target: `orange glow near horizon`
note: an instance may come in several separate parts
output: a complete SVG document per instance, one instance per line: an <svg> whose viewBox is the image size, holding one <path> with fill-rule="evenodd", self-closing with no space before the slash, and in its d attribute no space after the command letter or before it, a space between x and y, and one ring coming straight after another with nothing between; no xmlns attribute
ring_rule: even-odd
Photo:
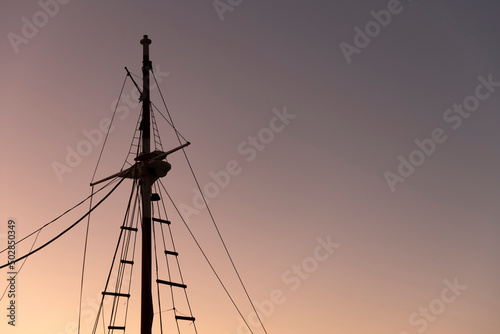
<svg viewBox="0 0 500 334"><path fill-rule="evenodd" d="M8 220L15 220L17 241L33 232L89 195L92 177L127 68L141 86L142 48L139 41L146 33L152 41L150 52L154 71L178 131L192 144L185 149L228 249L269 334L329 333L338 334L498 334L500 246L497 137L500 76L497 30L499 6L447 1L435 2L387 1L372 3L218 1L196 4L44 0L31 3L5 2L0 13L3 48L0 56L1 140L0 249L8 247ZM15 299L7 293L0 301L0 334L76 334L87 219L63 236L26 260L16 281ZM250 334L168 198L163 194L178 257L198 334ZM162 181L254 333L263 333L222 245L181 151L167 157L173 168ZM91 215L82 302L81 333L91 333L131 192L132 181L128 179ZM128 79L94 181L119 171L128 153L141 108L134 84ZM136 245L126 333L140 332L140 235ZM88 211L88 201L41 232L34 248L50 240ZM165 333L176 333L169 286L161 286L162 316ZM164 152L178 146L177 137L165 119L154 109ZM169 280L162 243L158 242L160 257L159 279ZM34 242L34 236L18 245L16 257L28 253ZM158 296L154 289L154 334L159 333ZM155 105L167 116L157 87L150 92ZM8 308L13 299L16 306L16 326L9 325ZM189 316L189 307L176 295L178 315ZM447 139L422 148L437 131ZM9 282L8 270L0 269L0 289ZM195 333L192 325L184 322L181 333ZM346 44L357 49L346 58ZM2 265L9 259L7 251L0 255ZM394 188L387 179L389 171L395 178ZM104 317L109 318L111 307L106 304ZM110 188L94 197L95 204ZM172 281L181 281L174 271ZM97 333L104 333L101 321Z"/></svg>

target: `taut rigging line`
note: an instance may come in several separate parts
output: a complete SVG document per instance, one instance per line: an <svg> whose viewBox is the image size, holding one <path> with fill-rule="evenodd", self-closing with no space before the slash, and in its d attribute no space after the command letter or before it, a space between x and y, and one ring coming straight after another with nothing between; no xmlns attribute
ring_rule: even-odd
<svg viewBox="0 0 500 334"><path fill-rule="evenodd" d="M109 193L108 193L93 207L84 215L74 223L56 236L41 246L34 250L12 261L0 266L0 269L4 268L8 266L32 255L45 247L53 242L73 228L85 218L105 200L110 196L119 185L123 182L124 178L122 178L113 188Z"/></svg>
<svg viewBox="0 0 500 334"><path fill-rule="evenodd" d="M108 183L107 184L91 194L87 197L60 215L44 225L31 233L24 237L20 240L16 242L16 245L20 244L23 241L38 232L38 233L42 231L45 228L76 208L84 203L88 200L94 195L101 191L108 186L117 180L115 179ZM8 250L10 248L6 248L2 250L1 249L0 254Z"/></svg>

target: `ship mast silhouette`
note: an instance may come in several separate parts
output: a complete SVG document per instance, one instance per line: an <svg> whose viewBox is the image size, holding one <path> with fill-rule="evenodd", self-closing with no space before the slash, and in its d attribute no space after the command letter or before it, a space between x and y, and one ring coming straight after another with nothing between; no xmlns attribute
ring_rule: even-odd
<svg viewBox="0 0 500 334"><path fill-rule="evenodd" d="M157 172L161 168L151 168L145 167L142 171L141 179L142 211L142 246L141 277L141 334L151 334L153 318L153 312L152 289L151 283L152 277L151 222L151 199L152 193L151 188L155 177L159 177ZM137 157L138 161L141 156L146 157L150 152L150 84L149 73L152 66L149 56L149 47L151 41L146 34L140 43L143 45L143 65L142 69L143 75L143 90L142 94L143 110L143 117L141 121L142 139L142 154ZM167 169L166 173L170 168L169 164L160 160L160 165Z"/></svg>
<svg viewBox="0 0 500 334"><path fill-rule="evenodd" d="M145 168L141 176L141 191L143 207L142 224L142 235L141 290L141 334L151 334L153 318L153 312L152 289L151 282L152 278L151 223L151 198L152 194L151 187L155 177L159 174L155 173L158 169ZM152 66L149 56L149 47L151 41L146 34L140 43L143 45L143 65L142 69L143 75L143 91L142 95L143 107L143 117L141 121L142 139L142 158L150 153L150 84L149 73ZM167 162L159 161L164 163L164 167L170 167ZM136 158L140 161L141 154Z"/></svg>
<svg viewBox="0 0 500 334"><path fill-rule="evenodd" d="M143 80L143 87L140 99L142 102L142 117L139 128L142 140L141 151L135 159L136 163L131 167L121 172L117 173L91 184L93 186L116 177L139 179L140 183L142 206L142 225L141 286L141 334L151 334L152 330L153 318L152 277L152 221L151 208L152 186L156 180L166 175L171 168L170 164L163 160L167 155L188 146L189 142L167 152L163 152L156 150L151 153L151 125L150 72L152 68L152 63L149 57L149 47L151 41L146 34L140 42L143 46L143 64L142 68ZM121 295L117 293L105 292L105 294L114 295ZM186 318L185 320L194 320L194 318ZM164 282L167 284L176 284L169 282Z"/></svg>
<svg viewBox="0 0 500 334"><path fill-rule="evenodd" d="M16 242L16 245L36 235L30 251L14 260L0 266L0 269L27 258L53 243L88 217L90 223L90 214L108 198L126 178L134 180L127 209L108 277L102 296L101 302L92 333L96 333L101 313L103 327L105 323L103 306L105 296L113 296L113 308L109 319L108 334L116 331L124 333L128 311L131 284L123 285L125 266L128 266L131 280L135 251L135 236L131 242L132 235L137 236L139 223L142 231L140 306L140 334L152 334L154 316L153 295L153 251L155 261L158 309L160 330L163 334L162 312L172 311L179 334L180 330L178 321L185 321L192 326L197 334L195 322L186 292L187 287L182 276L170 225L164 203L162 213L159 206L152 203L159 203L163 189L220 284L249 331L253 334L252 329L198 241L160 179L170 171L171 165L166 160L167 156L184 148L191 144L176 129L162 94L160 93L170 121L161 113L151 101L150 94L150 73L158 85L149 55L150 39L145 34L140 42L143 47L142 80L142 91L126 67L127 77L131 79L139 92L142 110L125 163L129 163L130 167L121 171L94 182L94 177L100 160L100 156L91 182L92 190L91 195L43 226ZM74 223L40 246L34 248L38 236L42 230L84 203L90 200L90 209ZM263 331L267 332L230 254L202 191L201 187L186 153L184 153L187 163L205 204L211 220L230 263ZM161 142L152 106L158 111L174 130L180 146L164 152ZM159 279L157 243L155 229L159 222L169 280ZM164 310L161 305L159 285L170 286L172 298L172 309ZM174 304L174 289L184 289L187 314L179 312ZM118 273L114 290L109 284L115 261L120 246L122 247L119 262ZM84 249L78 330L80 334L81 304L88 233L88 224ZM123 323L116 323L120 297L127 299ZM172 277L168 262L168 257L174 257L177 265L179 281ZM113 188L94 205L92 203L93 196L116 182ZM171 241L168 248L162 226L167 226ZM135 155L133 164L127 161L131 153ZM105 182L104 186L94 192L94 186ZM132 147L137 148L136 152L131 151ZM109 135L112 124L108 128ZM154 150L150 150L153 142ZM6 247L0 254L8 250Z"/></svg>

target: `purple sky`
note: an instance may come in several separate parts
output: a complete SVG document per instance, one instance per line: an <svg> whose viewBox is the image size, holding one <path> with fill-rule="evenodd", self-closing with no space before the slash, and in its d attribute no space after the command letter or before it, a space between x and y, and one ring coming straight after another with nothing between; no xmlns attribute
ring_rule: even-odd
<svg viewBox="0 0 500 334"><path fill-rule="evenodd" d="M1 51L0 56L1 139L0 246L6 248L8 219L16 220L18 238L30 233L87 196L102 143L101 121L110 118L128 67L135 75L141 72L142 48L139 42L145 33L152 39L151 56L161 89L180 132L193 144L186 150L203 187L228 168L234 172L227 183L208 194L210 207L251 295L261 308L268 333L411 334L417 333L498 334L500 295L497 282L500 276L499 177L500 157L497 153L500 96L499 4L493 1L309 1L305 2L228 0L197 2L121 1L68 1L44 0L37 2L3 1L0 13ZM0 301L0 333L75 334L85 227L81 225L47 248L29 259L18 278L16 327L7 324L8 296ZM243 334L239 318L178 217L171 212L181 263L198 329L200 333ZM132 182L127 179L112 197L96 211L91 222L84 300L89 320L95 312L92 305L104 285ZM196 210L194 185L181 152L168 159L174 168L163 180L177 203L187 210L190 225L246 315L252 313L205 210ZM131 82L126 83L115 130L111 133L96 178L102 178L119 170L127 153L139 112ZM41 245L85 213L87 206L42 232L36 245ZM165 151L178 145L169 126L156 115ZM92 323L84 319L81 333L89 333ZM137 313L131 313L130 327L138 325ZM27 253L31 242L19 246L19 254ZM97 143L91 143L85 133L94 133ZM81 156L72 160L67 161L70 150ZM139 291L133 291L131 302L137 304ZM0 280L6 284L7 272L1 269ZM162 105L155 89L152 102ZM54 166L66 166L65 173L55 171ZM132 283L140 283L138 270Z"/></svg>

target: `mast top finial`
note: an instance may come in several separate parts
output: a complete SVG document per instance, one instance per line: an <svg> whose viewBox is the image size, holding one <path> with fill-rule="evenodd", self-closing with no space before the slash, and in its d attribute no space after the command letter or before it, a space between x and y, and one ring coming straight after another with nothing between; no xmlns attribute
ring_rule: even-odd
<svg viewBox="0 0 500 334"><path fill-rule="evenodd" d="M141 40L141 44L144 45L149 45L151 44L151 40L148 37L148 35L144 35L143 39Z"/></svg>

